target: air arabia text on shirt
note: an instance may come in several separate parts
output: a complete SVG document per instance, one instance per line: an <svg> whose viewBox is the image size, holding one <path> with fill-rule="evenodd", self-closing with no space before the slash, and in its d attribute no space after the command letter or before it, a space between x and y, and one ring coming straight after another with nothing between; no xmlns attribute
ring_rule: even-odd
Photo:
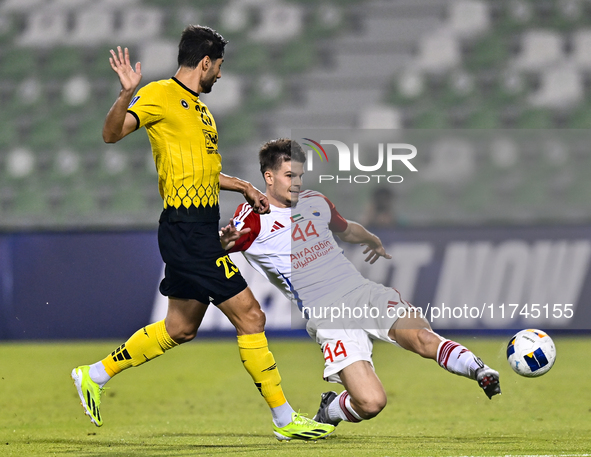
<svg viewBox="0 0 591 457"><path fill-rule="evenodd" d="M351 171L351 154L354 168L362 172L379 172L375 174L341 174L337 175L323 174L319 175L319 182L352 183L362 184L367 183L389 183L394 184L403 182L403 177L399 175L385 174L393 171L393 164L399 162L403 164L413 173L419 170L409 161L417 156L417 148L411 144L401 143L379 143L377 149L377 161L374 154L368 152L367 156L374 157L374 165L366 165L361 163L358 143L353 143L353 155L349 148L344 142L333 140L322 140L318 142L308 138L303 138L310 143L301 142L312 149L307 151L307 171L313 170L314 164L314 156L318 155L322 163L329 161L327 152L323 145L331 145L337 148L338 154L338 165L339 171ZM386 173L378 174L385 164Z"/></svg>
<svg viewBox="0 0 591 457"><path fill-rule="evenodd" d="M335 248L333 244L328 240L326 241L319 241L314 245L310 247L305 248L295 253L291 253L291 261L293 269L298 269L306 267L310 263L319 258L327 254Z"/></svg>

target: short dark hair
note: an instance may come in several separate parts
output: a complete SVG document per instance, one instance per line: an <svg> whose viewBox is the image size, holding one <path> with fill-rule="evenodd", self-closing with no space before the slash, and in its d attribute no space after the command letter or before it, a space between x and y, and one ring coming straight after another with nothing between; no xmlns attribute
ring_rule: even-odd
<svg viewBox="0 0 591 457"><path fill-rule="evenodd" d="M204 57L208 56L214 61L224 56L224 49L228 41L224 39L222 35L209 27L197 25L189 25L183 30L179 44L178 65L188 67L194 69Z"/></svg>
<svg viewBox="0 0 591 457"><path fill-rule="evenodd" d="M271 170L275 171L279 169L284 162L293 160L301 163L305 163L306 157L302 148L297 142L287 138L280 138L269 141L262 146L259 152L260 171L263 175L267 170Z"/></svg>

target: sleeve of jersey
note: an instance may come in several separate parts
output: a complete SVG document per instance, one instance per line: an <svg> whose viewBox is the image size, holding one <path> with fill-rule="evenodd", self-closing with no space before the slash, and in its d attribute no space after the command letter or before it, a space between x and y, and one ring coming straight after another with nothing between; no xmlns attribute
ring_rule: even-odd
<svg viewBox="0 0 591 457"><path fill-rule="evenodd" d="M251 206L245 203L238 207L234 215L234 224L238 230L242 230L246 228L251 228L250 232L240 237L229 251L230 252L239 252L247 250L258 236L261 228L260 215L253 212Z"/></svg>
<svg viewBox="0 0 591 457"><path fill-rule="evenodd" d="M130 113L136 118L137 124L136 129L158 121L163 118L166 106L162 91L163 89L160 85L154 82L145 86L140 89L132 100L127 110Z"/></svg>
<svg viewBox="0 0 591 457"><path fill-rule="evenodd" d="M331 219L329 223L329 229L334 232L344 232L348 226L348 222L340 214L337 210L334 204L327 198L323 196L329 207L331 212Z"/></svg>

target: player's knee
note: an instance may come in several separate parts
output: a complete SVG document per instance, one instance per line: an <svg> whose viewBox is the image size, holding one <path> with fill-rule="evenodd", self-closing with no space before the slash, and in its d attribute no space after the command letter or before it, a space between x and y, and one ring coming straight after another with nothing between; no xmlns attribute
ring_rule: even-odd
<svg viewBox="0 0 591 457"><path fill-rule="evenodd" d="M361 417L366 420L372 418L376 416L383 410L387 403L387 397L383 394L378 394L366 397L357 402L356 401L359 411L356 410Z"/></svg>
<svg viewBox="0 0 591 457"><path fill-rule="evenodd" d="M261 310L260 306L253 306L245 313L244 313L237 326L237 332L245 334L254 334L263 332L265 327L266 319L265 313Z"/></svg>
<svg viewBox="0 0 591 457"><path fill-rule="evenodd" d="M192 325L177 325L172 328L167 330L172 340L179 344L182 344L190 341L194 339L197 333L198 328Z"/></svg>
<svg viewBox="0 0 591 457"><path fill-rule="evenodd" d="M416 352L423 357L428 358L432 358L434 354L433 353L434 349L436 351L438 345L440 341L440 337L431 330L426 328L422 328L417 331L416 338Z"/></svg>

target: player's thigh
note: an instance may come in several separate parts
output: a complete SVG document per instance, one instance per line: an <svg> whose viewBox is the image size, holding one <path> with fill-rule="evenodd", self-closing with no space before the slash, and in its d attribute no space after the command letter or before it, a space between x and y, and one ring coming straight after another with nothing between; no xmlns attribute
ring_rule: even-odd
<svg viewBox="0 0 591 457"><path fill-rule="evenodd" d="M383 407L386 402L386 393L380 380L374 370L373 366L367 361L363 360L359 360L347 366L339 373L341 381L354 402L361 406L369 405L375 407Z"/></svg>
<svg viewBox="0 0 591 457"><path fill-rule="evenodd" d="M247 287L239 293L223 302L218 307L228 318L236 329L238 335L259 333L264 330L265 320L265 316L258 302L255 298L250 289Z"/></svg>
<svg viewBox="0 0 591 457"><path fill-rule="evenodd" d="M182 299L169 297L168 302L168 309L165 321L166 329L172 339L178 342L183 342L194 337L200 325L207 310L208 305L194 299Z"/></svg>
<svg viewBox="0 0 591 457"><path fill-rule="evenodd" d="M418 313L409 312L406 316L401 317L397 319L388 332L388 336L403 348L417 353L425 357L429 357L433 358L436 354L439 345L443 338L433 332L429 323L426 318Z"/></svg>

